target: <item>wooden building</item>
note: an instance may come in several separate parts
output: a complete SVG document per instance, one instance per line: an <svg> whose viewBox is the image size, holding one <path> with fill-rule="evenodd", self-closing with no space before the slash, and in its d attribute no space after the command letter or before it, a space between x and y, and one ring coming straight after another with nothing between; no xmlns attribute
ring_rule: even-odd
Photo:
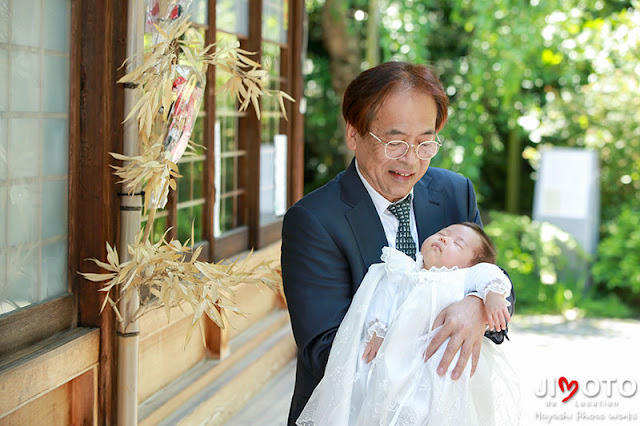
<svg viewBox="0 0 640 426"><path fill-rule="evenodd" d="M118 244L121 188L113 174L111 152L123 152L124 88L115 82L123 74L130 2L125 0L0 0L0 144L0 424L116 424L118 404L117 377L118 352L116 318L110 308L99 314L103 296L97 284L84 280L77 272L100 272L87 258L106 259L105 243ZM191 139L207 148L180 162L181 180L155 223L156 234L172 227L170 235L184 241L189 237L195 219L196 239L204 247L203 256L211 261L244 255L254 247L256 259L279 258L281 222L284 210L302 196L303 135L301 114L304 6L303 0L193 0L191 11L195 25L207 42L236 40L274 70L271 85L292 95L299 102L287 105L288 121L278 112L277 101L262 101L262 121L258 121L252 110L238 114L234 100L214 91L226 77L211 66L208 71L206 96ZM224 332L208 319L203 320L204 334L195 333L186 348L184 344L190 317L176 308L169 323L161 310L141 318L138 364L138 420L142 425L161 422L223 423L296 353L282 297L250 285L237 292L238 303L248 317L235 317Z"/></svg>

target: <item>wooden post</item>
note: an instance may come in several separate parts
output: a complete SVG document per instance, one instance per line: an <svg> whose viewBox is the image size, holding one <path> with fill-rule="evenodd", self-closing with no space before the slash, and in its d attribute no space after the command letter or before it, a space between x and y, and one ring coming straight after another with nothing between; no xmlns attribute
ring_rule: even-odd
<svg viewBox="0 0 640 426"><path fill-rule="evenodd" d="M224 329L223 329L206 316L203 317L204 326L205 341L207 356L213 359L224 359L231 353L229 343L229 331L228 323Z"/></svg>

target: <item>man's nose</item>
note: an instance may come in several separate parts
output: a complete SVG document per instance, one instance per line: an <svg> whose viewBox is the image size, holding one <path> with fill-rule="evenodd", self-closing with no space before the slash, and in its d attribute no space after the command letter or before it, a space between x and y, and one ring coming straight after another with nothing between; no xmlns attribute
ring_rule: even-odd
<svg viewBox="0 0 640 426"><path fill-rule="evenodd" d="M439 240L445 244L447 244L448 240L449 239L445 236L441 236L440 235Z"/></svg>
<svg viewBox="0 0 640 426"><path fill-rule="evenodd" d="M417 155L416 151L416 147L414 144L410 144L408 149L404 156L402 158L405 162L409 163L413 163L419 160L419 158Z"/></svg>

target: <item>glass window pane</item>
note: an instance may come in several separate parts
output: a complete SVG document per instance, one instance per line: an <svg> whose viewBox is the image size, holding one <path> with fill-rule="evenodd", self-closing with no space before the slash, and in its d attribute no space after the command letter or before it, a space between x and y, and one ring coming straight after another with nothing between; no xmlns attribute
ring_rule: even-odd
<svg viewBox="0 0 640 426"><path fill-rule="evenodd" d="M249 0L216 0L216 29L230 33L244 36L248 36L248 20Z"/></svg>
<svg viewBox="0 0 640 426"><path fill-rule="evenodd" d="M228 158L222 158L222 171L221 169L222 176L222 186L221 186L223 193L227 193L234 190L234 178L235 174L234 165L234 157Z"/></svg>
<svg viewBox="0 0 640 426"><path fill-rule="evenodd" d="M40 62L41 58L38 53L16 50L11 51L11 72L10 76L11 88L11 110L21 112L39 112L41 83L40 80Z"/></svg>
<svg viewBox="0 0 640 426"><path fill-rule="evenodd" d="M0 43L7 43L9 39L9 21L10 23L8 6L7 1L0 3Z"/></svg>
<svg viewBox="0 0 640 426"><path fill-rule="evenodd" d="M0 186L0 248L4 248L7 244L6 239L7 238L6 231L7 218L8 206L7 195L8 197L7 187L3 186ZM0 275L0 283L5 282L3 275ZM3 263L3 254L0 258L0 263ZM0 296L0 300L2 299Z"/></svg>
<svg viewBox="0 0 640 426"><path fill-rule="evenodd" d="M68 198L67 194L68 190L66 179L62 180L45 182L43 185L42 202L42 238L45 239L52 237L65 237L67 233L67 212Z"/></svg>
<svg viewBox="0 0 640 426"><path fill-rule="evenodd" d="M41 38L41 0L21 0L11 2L11 15L12 23L11 28L12 34L11 38L13 43L26 46L39 47Z"/></svg>
<svg viewBox="0 0 640 426"><path fill-rule="evenodd" d="M206 121L206 117L203 115L197 118L192 130L191 139L196 155L205 155L204 142L204 122Z"/></svg>
<svg viewBox="0 0 640 426"><path fill-rule="evenodd" d="M0 181L7 179L7 170L8 162L7 158L8 154L8 137L7 120L0 118Z"/></svg>
<svg viewBox="0 0 640 426"><path fill-rule="evenodd" d="M191 238L191 231L193 226L195 242L202 241L202 216L203 206L201 205L195 206L178 210L178 216L177 220L178 224L178 229L177 236L178 240L184 243L186 240Z"/></svg>
<svg viewBox="0 0 640 426"><path fill-rule="evenodd" d="M62 52L69 52L70 32L70 10L68 6L68 0L48 0L44 2L44 47L47 49Z"/></svg>
<svg viewBox="0 0 640 426"><path fill-rule="evenodd" d="M31 0L4 2L0 1L0 42L6 43L0 48L0 74L4 76L0 86L0 166L0 314L68 292L67 268L68 264L67 235L68 227L69 81L69 64L71 0Z"/></svg>
<svg viewBox="0 0 640 426"><path fill-rule="evenodd" d="M44 146L43 165L43 172L45 176L54 175L66 175L68 171L68 124L67 120L53 119L48 120L43 120L43 134L46 136L43 142Z"/></svg>
<svg viewBox="0 0 640 426"><path fill-rule="evenodd" d="M39 121L35 119L12 119L10 122L10 131L8 161L9 178L34 177L39 176L40 172L40 153L42 146L40 139Z"/></svg>
<svg viewBox="0 0 640 426"><path fill-rule="evenodd" d="M232 229L233 229L233 198L229 197L222 200L221 205L221 211L220 228L223 233Z"/></svg>
<svg viewBox="0 0 640 426"><path fill-rule="evenodd" d="M238 125L237 121L237 117L230 115L231 116L221 117L220 119L222 126L221 132L222 142L222 148L225 152L229 152L236 151L238 147L237 146L236 130Z"/></svg>
<svg viewBox="0 0 640 426"><path fill-rule="evenodd" d="M190 184L192 177L192 163L188 162L189 163L181 163L179 166L179 171L182 176L183 177L177 178L178 190L178 203L183 202L192 199L190 195L191 189L190 191L191 186Z"/></svg>
<svg viewBox="0 0 640 426"><path fill-rule="evenodd" d="M263 5L262 28L262 38L273 42L285 44L287 43L288 28L288 0L264 0Z"/></svg>
<svg viewBox="0 0 640 426"><path fill-rule="evenodd" d="M56 113L63 113L68 111L69 81L69 63L68 58L57 56L44 56L43 75L44 75L43 88L43 110L47 112Z"/></svg>
<svg viewBox="0 0 640 426"><path fill-rule="evenodd" d="M8 111L9 103L9 96L8 98L10 79L0 79L0 112ZM4 49L0 46L0 73L5 76L9 74L8 50ZM2 24L0 21L0 28Z"/></svg>
<svg viewBox="0 0 640 426"><path fill-rule="evenodd" d="M43 246L42 251L42 272L43 298L49 298L67 292L68 288L67 279L67 260L68 256L67 243L66 239L56 243Z"/></svg>
<svg viewBox="0 0 640 426"><path fill-rule="evenodd" d="M15 246L37 242L39 228L41 203L40 196L40 189L38 184L15 184L8 187L8 246Z"/></svg>
<svg viewBox="0 0 640 426"><path fill-rule="evenodd" d="M196 23L206 25L208 24L208 0L193 0L191 4L187 13L191 15L191 20Z"/></svg>
<svg viewBox="0 0 640 426"><path fill-rule="evenodd" d="M39 287L38 278L38 268L34 268L34 265L39 265L39 255L40 247L28 246L13 249L7 252L7 276L8 288L4 296L3 305L3 313L38 301L38 296L41 292Z"/></svg>
<svg viewBox="0 0 640 426"><path fill-rule="evenodd" d="M260 159L260 221L262 225L278 220L286 210L287 188L286 184L287 166L287 137L281 130L281 123L283 119L276 97L271 97L263 100L262 109L261 131L262 139ZM269 70L268 88L272 90L279 90L281 86L279 73L281 58L281 49L280 45L267 42L262 45L263 61Z"/></svg>
<svg viewBox="0 0 640 426"><path fill-rule="evenodd" d="M193 199L199 199L204 197L203 189L204 181L204 167L205 161L198 161L193 163L193 175L194 175L192 191L193 191Z"/></svg>

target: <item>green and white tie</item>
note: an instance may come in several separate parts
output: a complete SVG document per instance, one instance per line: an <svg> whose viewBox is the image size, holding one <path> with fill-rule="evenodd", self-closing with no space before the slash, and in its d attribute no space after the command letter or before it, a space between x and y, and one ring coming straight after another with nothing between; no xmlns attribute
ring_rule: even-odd
<svg viewBox="0 0 640 426"><path fill-rule="evenodd" d="M412 196L410 193L404 200L389 205L388 210L399 220L399 224L396 239L396 249L406 254L414 260L416 259L416 244L411 234L410 223L410 212Z"/></svg>

